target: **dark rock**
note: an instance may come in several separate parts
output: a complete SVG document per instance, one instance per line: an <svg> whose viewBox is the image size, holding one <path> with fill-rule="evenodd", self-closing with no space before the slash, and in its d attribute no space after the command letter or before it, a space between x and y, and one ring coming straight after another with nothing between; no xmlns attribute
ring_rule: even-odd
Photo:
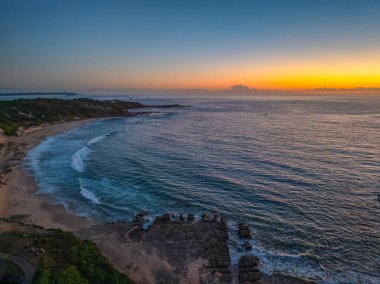
<svg viewBox="0 0 380 284"><path fill-rule="evenodd" d="M239 264L239 268L245 268L255 266L257 267L259 264L259 258L256 256L242 256L240 259Z"/></svg>
<svg viewBox="0 0 380 284"><path fill-rule="evenodd" d="M172 220L171 219L171 215L168 213L166 213L162 216L163 220L168 221Z"/></svg>
<svg viewBox="0 0 380 284"><path fill-rule="evenodd" d="M215 216L207 214L202 214L201 220L203 221L201 222L212 222L216 221L216 220Z"/></svg>
<svg viewBox="0 0 380 284"><path fill-rule="evenodd" d="M146 211L142 211L140 212L136 215L134 221L132 222L139 223L143 224L144 222L144 218L147 214L147 212Z"/></svg>
<svg viewBox="0 0 380 284"><path fill-rule="evenodd" d="M136 216L134 220L134 222L139 223L144 223L144 217L140 216Z"/></svg>
<svg viewBox="0 0 380 284"><path fill-rule="evenodd" d="M314 284L318 283L314 280L310 279L306 279L293 276L285 274L280 274L282 273L275 272L272 276L262 275L262 277L261 281L263 281L263 283L270 283L279 284L277 283L286 284Z"/></svg>
<svg viewBox="0 0 380 284"><path fill-rule="evenodd" d="M252 246L250 242L249 241L245 241L242 246L247 250L252 250L253 247Z"/></svg>
<svg viewBox="0 0 380 284"><path fill-rule="evenodd" d="M239 282L242 283L246 284L251 283L258 283L258 282L261 278L261 274L258 268L259 262L259 258L255 256L243 256L240 258L239 265Z"/></svg>
<svg viewBox="0 0 380 284"><path fill-rule="evenodd" d="M171 221L171 215L169 213L165 213L165 214L161 216L157 216L155 220L155 222L167 223Z"/></svg>
<svg viewBox="0 0 380 284"><path fill-rule="evenodd" d="M238 229L238 234L240 238L249 238L250 240L251 236L251 232L250 229L248 225L244 223L240 223Z"/></svg>
<svg viewBox="0 0 380 284"><path fill-rule="evenodd" d="M148 215L148 212L146 211L142 211L140 212L135 216L140 217L144 217Z"/></svg>
<svg viewBox="0 0 380 284"><path fill-rule="evenodd" d="M7 174L11 172L12 172L12 168L7 168L2 171L3 174Z"/></svg>
<svg viewBox="0 0 380 284"><path fill-rule="evenodd" d="M29 214L16 214L18 215L13 215L9 217L10 222L11 221L20 222L26 221L26 219L30 218L31 215Z"/></svg>
<svg viewBox="0 0 380 284"><path fill-rule="evenodd" d="M190 213L188 214L188 218L187 218L189 222L194 222L195 221L195 217L194 214Z"/></svg>

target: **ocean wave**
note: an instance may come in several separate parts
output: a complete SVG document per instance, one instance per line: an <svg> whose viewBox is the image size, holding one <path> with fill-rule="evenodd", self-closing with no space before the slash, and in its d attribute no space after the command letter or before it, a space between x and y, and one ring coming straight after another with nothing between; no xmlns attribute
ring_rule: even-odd
<svg viewBox="0 0 380 284"><path fill-rule="evenodd" d="M260 270L270 275L271 275L275 272L281 272L286 273L300 277L311 278L321 281L322 279L326 279L326 272L321 266L315 255L309 254L285 254L272 251L268 251L263 249L259 247L254 246L253 253L254 254L260 257Z"/></svg>
<svg viewBox="0 0 380 284"><path fill-rule="evenodd" d="M80 189L80 193L84 198L89 200L96 204L98 204L100 203L100 199L94 193L87 189L83 186L81 184Z"/></svg>
<svg viewBox="0 0 380 284"><path fill-rule="evenodd" d="M79 172L83 172L85 168L85 161L91 152L90 148L88 148L88 147L105 139L109 134L104 134L93 138L87 142L87 146L85 146L80 149L72 155L72 168Z"/></svg>
<svg viewBox="0 0 380 284"><path fill-rule="evenodd" d="M87 144L87 146L89 146L93 144L97 143L105 139L109 134L103 134L105 135L101 135L94 138L90 140L89 141Z"/></svg>
<svg viewBox="0 0 380 284"><path fill-rule="evenodd" d="M32 167L32 168L36 173L40 168L39 161L42 154L46 151L48 151L53 143L58 140L57 137L48 137L47 139L43 140L40 144L33 148L27 153L27 157L26 162L27 160L27 165Z"/></svg>
<svg viewBox="0 0 380 284"><path fill-rule="evenodd" d="M147 113L142 116L143 117L151 119L161 119L170 117L174 115L174 113L168 112L150 112L152 113Z"/></svg>
<svg viewBox="0 0 380 284"><path fill-rule="evenodd" d="M326 272L320 264L316 256L309 254L285 254L265 249L261 247L254 241L248 241L254 248L249 252L242 248L242 243L229 245L230 251L231 261L233 265L237 266L241 256L248 254L258 256L260 259L260 271L268 275L273 275L273 273L278 272L289 274L303 278L311 278L315 280L320 281L327 278Z"/></svg>
<svg viewBox="0 0 380 284"><path fill-rule="evenodd" d="M73 154L72 158L72 162L71 164L72 168L79 172L83 172L85 168L85 160L88 156L90 154L90 150L87 146L83 147Z"/></svg>
<svg viewBox="0 0 380 284"><path fill-rule="evenodd" d="M248 240L241 240L237 235L236 227L238 223L230 219L227 223L230 237L229 246L231 261L232 265L236 267L238 264L241 257L246 254L258 256L260 259L260 271L268 275L272 275L277 272L291 275L307 279L312 279L320 283L363 283L374 284L378 283L379 277L367 275L347 268L341 271L335 271L321 265L321 258L315 254L307 252L303 253L286 253L262 247L255 239L248 241L253 247L251 251L247 251L243 248L243 244Z"/></svg>
<svg viewBox="0 0 380 284"><path fill-rule="evenodd" d="M248 254L258 256L260 259L260 271L268 275L272 275L276 272L280 272L304 278L311 278L320 281L326 278L326 272L320 264L320 259L316 255L309 253L295 253L293 254L276 251L269 248L265 248L254 238L248 241L252 246L252 250L248 251L243 247L247 240L240 239L237 234L238 221L234 220L228 220L227 223L230 238L229 245L231 261L232 265L237 266L241 256Z"/></svg>

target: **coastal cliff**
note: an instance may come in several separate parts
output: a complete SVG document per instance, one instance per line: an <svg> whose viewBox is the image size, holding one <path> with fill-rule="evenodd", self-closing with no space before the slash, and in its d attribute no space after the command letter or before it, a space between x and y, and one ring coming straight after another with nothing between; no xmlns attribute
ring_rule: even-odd
<svg viewBox="0 0 380 284"><path fill-rule="evenodd" d="M141 108L144 107L141 103L135 102L130 102L118 100L112 100L104 101L82 98L69 100L57 99L37 98L39 99L20 99L8 101L0 101L0 126L6 135L13 135L18 134L28 128L43 125L92 118L108 117L127 116L131 116L129 109Z"/></svg>

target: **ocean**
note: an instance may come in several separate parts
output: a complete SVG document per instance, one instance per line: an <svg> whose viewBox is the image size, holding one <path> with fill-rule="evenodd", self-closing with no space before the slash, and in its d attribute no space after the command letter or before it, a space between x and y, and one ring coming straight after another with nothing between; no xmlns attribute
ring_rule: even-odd
<svg viewBox="0 0 380 284"><path fill-rule="evenodd" d="M380 97L316 96L257 96L248 98L199 98L135 98L140 102L147 104L181 104L189 107L169 109L152 108L150 113L128 118L111 118L98 121L45 140L29 152L25 165L33 170L39 189L38 194L47 194L57 203L64 204L67 210L101 222L131 220L136 213L144 210L150 213L146 226L158 213L196 213L198 217L203 213L218 212L227 218L230 231L230 245L233 262L237 264L241 244L235 233L238 222L247 222L254 232L252 253L261 257L260 269L269 274L279 271L295 275L312 277L322 283L380 283Z"/></svg>

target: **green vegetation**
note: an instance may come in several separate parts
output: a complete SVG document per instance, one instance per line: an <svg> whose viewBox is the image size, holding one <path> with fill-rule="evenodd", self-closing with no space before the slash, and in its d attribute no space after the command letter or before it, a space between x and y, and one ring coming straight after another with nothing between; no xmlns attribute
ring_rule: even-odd
<svg viewBox="0 0 380 284"><path fill-rule="evenodd" d="M8 122L10 123L0 123L0 128L2 128L3 129L5 134L8 135L16 135L17 130L18 128L16 124L12 122Z"/></svg>
<svg viewBox="0 0 380 284"><path fill-rule="evenodd" d="M45 123L55 123L90 118L105 117L130 116L128 109L143 107L140 103L134 102L127 102L118 100L104 101L95 100L82 98L69 100L57 99L37 98L39 99L21 99L9 101L0 101L0 126L6 135L16 135L17 131L21 127L29 127L39 125Z"/></svg>
<svg viewBox="0 0 380 284"><path fill-rule="evenodd" d="M21 231L9 232L0 234L0 251L6 253L22 257L28 260L37 270L32 283L35 284L43 284L47 283L52 284L98 284L102 283L117 284L126 284L133 283L127 276L117 271L100 252L96 245L91 241L85 241L78 238L72 233L59 230L46 230L40 227L33 225L20 225ZM45 250L37 255L30 250L34 247ZM19 267L10 266L15 273Z"/></svg>
<svg viewBox="0 0 380 284"><path fill-rule="evenodd" d="M33 283L38 284L61 284L81 283L85 284L90 283L116 283L120 284L129 283L133 283L130 279L113 268L104 256L102 256L95 244L90 241L83 241L77 238L71 233L59 231L54 231L54 233L45 234L35 237L37 246L43 247L46 252L42 256L40 260L40 266L34 279Z"/></svg>

